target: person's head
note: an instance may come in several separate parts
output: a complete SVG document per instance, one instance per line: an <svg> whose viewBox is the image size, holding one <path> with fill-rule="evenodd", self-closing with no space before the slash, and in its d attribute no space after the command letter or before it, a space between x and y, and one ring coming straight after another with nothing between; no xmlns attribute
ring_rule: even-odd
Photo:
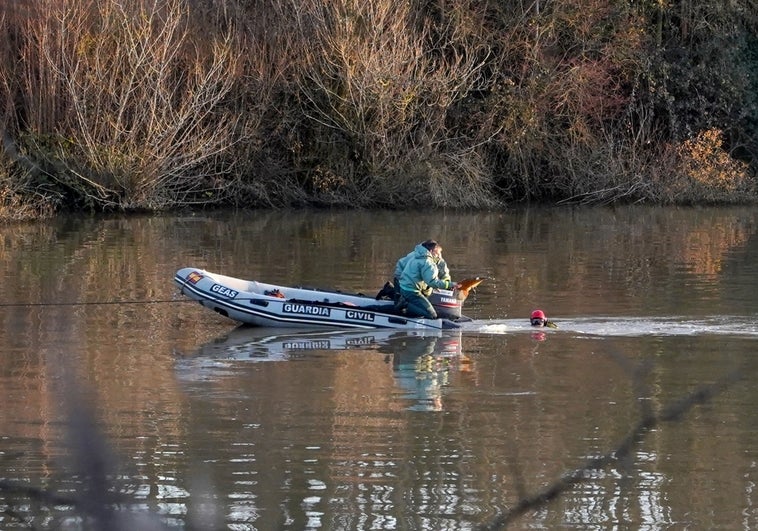
<svg viewBox="0 0 758 531"><path fill-rule="evenodd" d="M544 312L541 310L534 310L531 314L530 318L530 322L532 326L545 326L547 323L547 319Z"/></svg>
<svg viewBox="0 0 758 531"><path fill-rule="evenodd" d="M435 258L441 256L442 247L437 241L431 239L424 241L421 245L427 249Z"/></svg>

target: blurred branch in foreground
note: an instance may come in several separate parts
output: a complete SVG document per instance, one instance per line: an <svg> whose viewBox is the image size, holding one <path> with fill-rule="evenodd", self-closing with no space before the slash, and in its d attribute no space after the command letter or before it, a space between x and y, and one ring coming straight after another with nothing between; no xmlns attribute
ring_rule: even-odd
<svg viewBox="0 0 758 531"><path fill-rule="evenodd" d="M522 496L515 506L489 523L480 526L479 531L492 531L504 529L525 513L536 510L546 505L576 485L591 479L593 471L598 471L613 463L623 462L629 458L632 452L644 439L647 434L662 423L679 421L693 406L706 404L716 396L741 378L742 370L738 368L728 373L721 379L713 384L700 386L689 394L667 405L657 414L648 406L643 406L641 419L626 437L612 450L605 454L589 460L583 466L568 473L558 480L541 491L531 496ZM644 388L639 385L641 371L635 371L635 386L638 393ZM648 398L639 393L637 398Z"/></svg>
<svg viewBox="0 0 758 531"><path fill-rule="evenodd" d="M64 528L73 521L79 522L84 529L159 531L173 528L161 520L158 514L134 508L134 500L130 500L127 492L116 485L114 473L116 462L104 435L98 426L92 400L86 401L82 390L69 385L64 395L68 413L67 424L70 464L68 473L80 481L77 491L64 495L56 494L52 487L15 483L0 479L0 512L10 520L17 521L22 528L37 529L41 515L46 514L46 528ZM527 512L542 508L577 485L593 479L593 473L615 464L629 463L633 452L652 430L664 423L679 421L693 406L707 404L717 395L739 380L746 371L736 368L711 385L701 385L690 393L664 406L657 413L650 405L650 394L643 381L650 367L647 363L634 368L625 363L625 368L631 373L636 397L640 404L640 420L613 450L587 461L583 466L567 473L552 484L533 495L526 494L523 476L515 466L513 472L518 484L519 501L509 510L478 528L482 531L492 531L506 528ZM193 499L187 508L186 529L220 529L223 523L223 512L216 502L212 485L206 480L207 474L200 473L191 478ZM29 507L36 507L37 511L29 511ZM6 455L5 459L17 457Z"/></svg>
<svg viewBox="0 0 758 531"><path fill-rule="evenodd" d="M66 432L69 466L63 468L70 478L76 478L78 488L63 495L57 494L54 487L47 485L37 486L0 480L0 512L20 524L22 528L72 528L115 531L155 531L168 529L157 514L134 509L136 501L130 499L126 491L118 488L116 468L117 461L103 432L99 427L94 405L96 400L88 398L82 385L73 382L65 375L62 405L66 408Z"/></svg>

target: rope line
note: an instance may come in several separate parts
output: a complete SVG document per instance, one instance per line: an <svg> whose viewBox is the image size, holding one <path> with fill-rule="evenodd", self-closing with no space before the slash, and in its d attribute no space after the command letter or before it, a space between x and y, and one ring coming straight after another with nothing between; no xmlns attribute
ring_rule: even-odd
<svg viewBox="0 0 758 531"><path fill-rule="evenodd" d="M197 302L187 299L167 299L167 300L127 301L103 301L81 302L42 303L0 303L0 307L41 307L64 306L76 306L99 305L133 304L150 304L173 303L178 303Z"/></svg>

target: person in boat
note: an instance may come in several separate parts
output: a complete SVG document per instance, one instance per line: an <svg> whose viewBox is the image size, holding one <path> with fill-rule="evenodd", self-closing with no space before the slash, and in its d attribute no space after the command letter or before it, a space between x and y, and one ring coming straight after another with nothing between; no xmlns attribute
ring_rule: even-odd
<svg viewBox="0 0 758 531"><path fill-rule="evenodd" d="M392 296L398 308L402 306L399 279L406 265L416 254L416 248L405 256L401 258L397 261L393 277L393 292ZM450 281L451 277L449 268L446 262L442 256L442 246L437 242L437 251L433 258L437 266L438 273L437 279ZM432 288L430 287L423 293L427 298L431 293ZM418 245L423 245L428 242L432 242L435 240L428 240ZM385 284L385 289L389 287Z"/></svg>
<svg viewBox="0 0 758 531"><path fill-rule="evenodd" d="M406 315L413 317L424 317L430 319L437 319L436 311L427 297L431 294L432 288L445 289L454 289L458 285L451 280L445 263L448 279L441 279L438 264L441 257L441 246L434 240L427 240L415 246L414 252L400 260L405 260L402 270L397 278L400 295L404 302L406 310Z"/></svg>
<svg viewBox="0 0 758 531"><path fill-rule="evenodd" d="M556 324L552 322L547 319L545 313L541 310L537 309L532 312L530 318L530 322L531 326L536 327L543 327L558 328Z"/></svg>

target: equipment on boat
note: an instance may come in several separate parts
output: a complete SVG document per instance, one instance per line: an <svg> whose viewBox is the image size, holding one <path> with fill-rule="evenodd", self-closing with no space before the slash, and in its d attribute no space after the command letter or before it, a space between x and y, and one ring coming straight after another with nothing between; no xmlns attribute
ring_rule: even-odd
<svg viewBox="0 0 758 531"><path fill-rule="evenodd" d="M345 328L361 329L378 328L439 330L460 327L461 323L472 320L462 315L462 306L472 289L484 280L483 278L469 279L460 282L460 288L453 290L434 290L429 299L438 314L438 319L410 317L396 310L394 301L366 296L312 288L283 286L236 278L191 267L180 269L175 275L174 280L183 295L198 301L201 305L233 320L250 325L270 327Z"/></svg>

